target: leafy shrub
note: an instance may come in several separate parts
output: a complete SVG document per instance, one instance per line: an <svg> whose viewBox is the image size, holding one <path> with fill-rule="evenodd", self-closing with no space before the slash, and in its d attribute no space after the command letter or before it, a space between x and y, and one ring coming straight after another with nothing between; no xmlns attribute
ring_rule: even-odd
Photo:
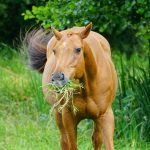
<svg viewBox="0 0 150 150"><path fill-rule="evenodd" d="M121 49L127 50L129 54L133 52L134 49L138 47L137 45L139 44L141 39L150 39L150 9L147 7L150 5L148 0L136 0L128 1L126 0L120 1L104 0L106 1L88 0L81 0L77 1L73 0L72 1L68 0L50 0L43 6L33 6L31 11L27 10L23 15L25 20L31 19L35 19L37 23L41 24L45 28L49 28L50 26L54 26L61 30L67 28L74 26L81 26L85 25L89 22L93 22L94 26L93 25L93 30L104 34L108 38L110 39L112 45L117 48L123 50Z"/></svg>

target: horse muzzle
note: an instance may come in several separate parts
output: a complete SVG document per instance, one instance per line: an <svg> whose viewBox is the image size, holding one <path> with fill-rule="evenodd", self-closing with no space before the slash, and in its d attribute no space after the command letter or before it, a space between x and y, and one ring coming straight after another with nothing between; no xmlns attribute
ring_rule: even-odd
<svg viewBox="0 0 150 150"><path fill-rule="evenodd" d="M61 87L65 85L68 81L68 79L65 75L64 73L60 72L55 72L57 73L53 73L51 77L51 83L57 85L55 86L60 86Z"/></svg>

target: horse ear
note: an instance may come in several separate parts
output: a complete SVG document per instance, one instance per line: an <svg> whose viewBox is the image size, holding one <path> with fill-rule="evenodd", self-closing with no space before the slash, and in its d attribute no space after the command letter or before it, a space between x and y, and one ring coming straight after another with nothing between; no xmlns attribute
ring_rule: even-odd
<svg viewBox="0 0 150 150"><path fill-rule="evenodd" d="M62 38L62 34L57 30L53 27L51 27L51 29L57 40L60 40Z"/></svg>
<svg viewBox="0 0 150 150"><path fill-rule="evenodd" d="M92 28L92 23L90 23L86 26L85 27L81 32L80 35L82 39L86 38L89 34Z"/></svg>

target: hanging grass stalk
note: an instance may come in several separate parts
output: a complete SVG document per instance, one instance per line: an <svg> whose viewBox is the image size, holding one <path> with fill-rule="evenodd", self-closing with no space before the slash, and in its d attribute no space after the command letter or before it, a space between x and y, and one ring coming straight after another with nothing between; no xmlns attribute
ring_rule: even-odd
<svg viewBox="0 0 150 150"><path fill-rule="evenodd" d="M62 87L56 86L56 85L51 83L45 86L48 86L49 90L57 93L56 95L57 100L58 99L56 103L55 102L51 109L51 114L56 107L58 111L61 112L63 108L67 107L67 106L72 108L73 109L73 113L76 114L78 110L74 104L74 94L78 94L76 90L78 89L82 90L80 89L84 87L83 86L81 83L76 83L72 81L70 81ZM62 106L61 103L61 102L63 102ZM58 94L61 96L57 96Z"/></svg>

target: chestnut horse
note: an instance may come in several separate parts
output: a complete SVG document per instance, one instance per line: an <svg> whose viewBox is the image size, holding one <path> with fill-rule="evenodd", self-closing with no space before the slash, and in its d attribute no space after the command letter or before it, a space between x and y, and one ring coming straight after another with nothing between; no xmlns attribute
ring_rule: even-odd
<svg viewBox="0 0 150 150"><path fill-rule="evenodd" d="M86 118L92 119L94 122L94 126L92 138L94 150L100 149L101 145L104 144L106 150L113 150L114 119L112 108L112 103L115 96L116 91L117 87L117 77L116 73L111 57L111 53L109 44L105 38L101 35L95 32L91 31L92 25L91 23L84 27L75 27L60 32L54 28L51 28L53 35L44 32L40 30L34 33L30 38L28 42L29 46L28 50L31 66L43 74L43 79L42 84L45 85L51 82L60 86L65 85L69 80L73 79L77 80L82 83L83 83L84 87L78 95L74 95L74 104L79 111L74 115L72 108L67 106L63 108L61 113L54 109L54 114L61 136L60 141L62 150L77 150L77 126L80 121ZM53 105L56 101L55 97L49 90L46 86L43 86L43 92L48 102Z"/></svg>

